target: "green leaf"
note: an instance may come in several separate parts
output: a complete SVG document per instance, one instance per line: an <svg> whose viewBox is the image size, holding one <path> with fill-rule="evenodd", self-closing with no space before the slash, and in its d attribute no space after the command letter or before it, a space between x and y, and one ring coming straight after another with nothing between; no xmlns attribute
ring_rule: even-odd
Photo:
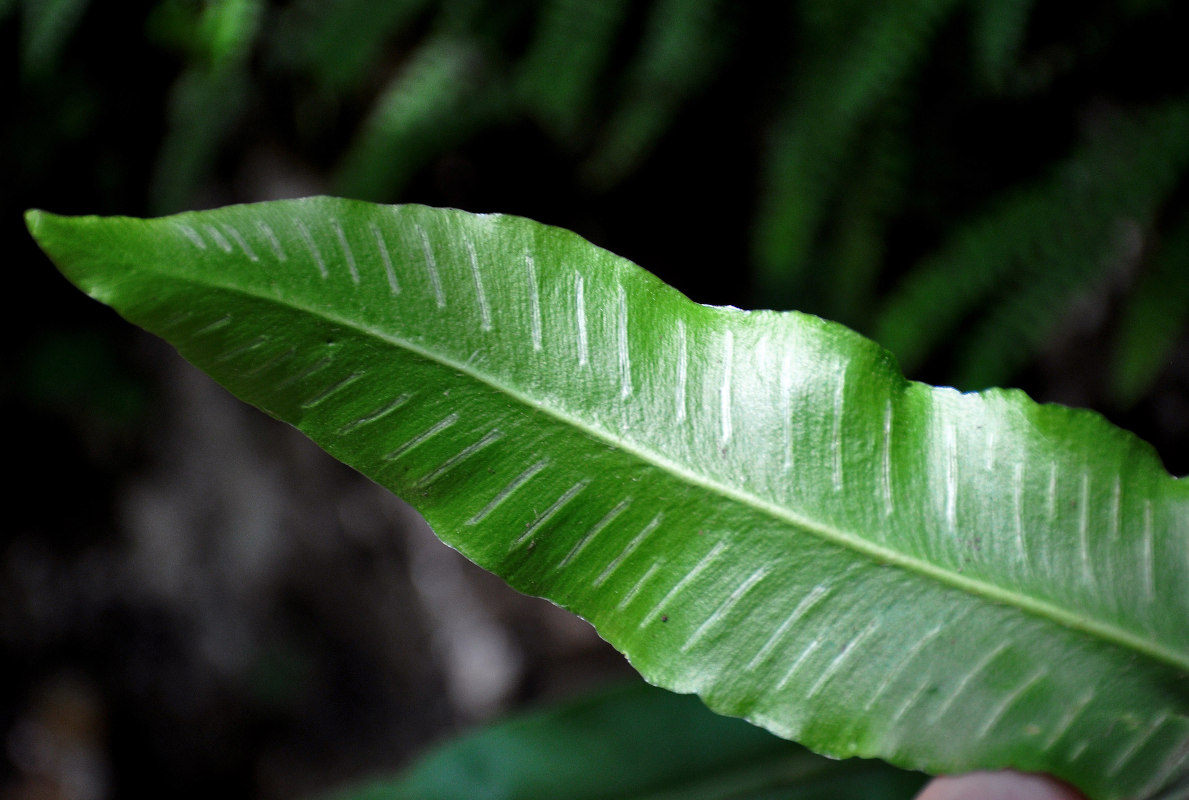
<svg viewBox="0 0 1189 800"><path fill-rule="evenodd" d="M148 220L27 214L30 231L70 280L132 321L158 333L242 398L302 429L331 453L413 502L445 541L527 593L542 595L590 620L651 681L833 756L877 756L900 766L937 772L1005 767L1054 773L1095 798L1185 797L1189 787L1189 484L1167 475L1151 447L1090 412L1034 403L1015 390L967 394L906 381L886 350L839 325L797 313L753 312L696 305L643 270L562 230L507 216L312 197Z"/></svg>
<svg viewBox="0 0 1189 800"><path fill-rule="evenodd" d="M435 749L398 778L379 779L335 793L330 800L556 800L608 800L626 798L653 800L907 800L921 786L923 775L898 771L873 761L825 759L738 720L714 715L692 697L671 694L640 683L605 690L569 703L500 722Z"/></svg>

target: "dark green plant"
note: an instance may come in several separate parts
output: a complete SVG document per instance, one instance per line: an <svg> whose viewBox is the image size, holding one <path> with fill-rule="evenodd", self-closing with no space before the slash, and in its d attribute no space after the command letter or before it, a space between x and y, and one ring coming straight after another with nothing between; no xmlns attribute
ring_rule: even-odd
<svg viewBox="0 0 1189 800"><path fill-rule="evenodd" d="M550 800L618 800L629 797L668 800L908 800L921 786L923 775L896 770L878 761L840 761L823 758L738 720L715 715L695 699L638 684L601 692L542 711L503 721L457 739L431 753L398 778L379 778L334 794L327 800Z"/></svg>
<svg viewBox="0 0 1189 800"><path fill-rule="evenodd" d="M176 55L178 74L167 97L158 99L166 131L160 145L145 150L155 162L148 209L159 214L244 194L246 160L277 148L336 194L389 202L424 198L435 171L460 152L486 148L502 156L499 137L526 130L540 136L562 165L546 160L545 173L560 173L564 204L626 206L643 180L721 181L709 164L731 173L750 194L728 197L753 306L810 310L844 322L885 342L912 374L926 374L966 389L1017 380L1075 321L1090 325L1108 353L1090 399L1121 412L1140 402L1160 377L1189 320L1184 304L1155 307L1140 298L1183 270L1182 263L1161 266L1164 244L1187 220L1184 118L1189 90L1169 32L1184 28L1186 9L1162 0L1096 2L1076 13L1030 0L912 0L894 5L806 0L767 9L703 0L498 2L495 0L276 2L159 0L145 24L148 40ZM97 12L85 0L0 5L19 20L22 70L30 89L73 111L54 121L67 143L86 139L84 109L111 104L67 87L76 79L54 74L71 42L94 34L79 20ZM1135 324L1134 302L1161 314L1152 324ZM675 151L687 154L679 171L665 160Z"/></svg>
<svg viewBox="0 0 1189 800"><path fill-rule="evenodd" d="M159 334L242 398L301 429L324 448L414 503L444 540L523 591L547 597L589 620L646 678L834 757L879 757L902 767L938 772L1011 767L1057 775L1096 799L1189 797L1189 593L1189 483L1169 476L1150 447L1090 412L1034 403L1015 390L968 394L906 381L889 352L841 326L799 313L749 312L694 304L641 269L566 232L514 217L312 198L145 220L27 214L30 231L68 278L130 320Z"/></svg>
<svg viewBox="0 0 1189 800"><path fill-rule="evenodd" d="M963 142L936 142L928 124L950 106L975 103L1016 116L1003 125L1026 125L1031 107L1060 103L1064 84L1117 58L1110 36L1173 24L1168 3L1107 4L1084 24L1057 23L1036 3L926 0L883 5L806 1L764 20L712 0L639 4L551 1L508 12L483 3L396 3L363 34L357 5L303 6L289 14L293 41L305 43L303 68L339 96L356 90L366 75L364 55L420 23L429 32L414 40L337 165L332 187L339 194L375 200L399 200L414 177L437 157L493 129L531 118L578 164L575 176L597 192L609 191L648 165L649 156L674 136L677 119L717 90L724 74L759 83L750 64L749 26L781 26L789 31L787 54L763 60L769 115L757 165L751 256L755 305L812 309L874 333L914 372L929 358L948 358L951 383L969 389L1011 381L1045 346L1086 299L1125 294L1159 268L1151 259L1165 233L1185 222L1189 89L1181 83L1141 98L1088 96L1049 123L1072 126L1071 112L1082 116L1065 149L1027 147L1017 133L998 158L1016 154L1009 181L983 179L986 204L939 212L933 220L912 210L921 193L947 192L941 169L967 170L985 154L965 152ZM1117 328L1108 398L1125 409L1148 389L1188 318L1182 306L1167 308L1154 328L1104 319L1101 325ZM897 225L939 226L937 239L899 252L886 246ZM955 75L939 96L929 82L938 69ZM950 53L955 36L971 43L966 64ZM523 52L508 44L526 26L533 32ZM1165 72L1148 79L1158 87L1170 83Z"/></svg>

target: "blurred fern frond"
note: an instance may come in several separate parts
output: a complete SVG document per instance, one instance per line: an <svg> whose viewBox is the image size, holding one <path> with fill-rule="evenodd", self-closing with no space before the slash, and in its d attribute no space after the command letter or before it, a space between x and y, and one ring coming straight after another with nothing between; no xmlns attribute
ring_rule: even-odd
<svg viewBox="0 0 1189 800"><path fill-rule="evenodd" d="M1027 23L1036 0L997 0L997 2L971 2L971 32L972 56L976 74L981 82L993 91L1003 91L1008 85L1010 76L1016 65L1025 40L1028 28Z"/></svg>
<svg viewBox="0 0 1189 800"><path fill-rule="evenodd" d="M20 62L22 77L27 80L36 76L43 76L51 70L67 41L79 24L90 0L25 0L22 7L20 46ZM0 19L12 8L16 7L16 0L9 0L0 5Z"/></svg>
<svg viewBox="0 0 1189 800"><path fill-rule="evenodd" d="M258 174L244 164L256 155L303 168L303 188L383 201L422 201L546 213L546 221L581 228L554 208L631 225L671 198L654 231L636 237L678 239L718 209L712 234L722 240L667 254L688 277L737 258L739 267L700 281L723 284L722 300L821 313L878 337L914 372L965 386L1012 382L1077 319L1097 327L1114 356L1097 381L1112 384L1114 403L1129 402L1143 392L1184 323L1180 223L1186 213L1189 76L1176 60L1189 6L1165 0L1101 0L1076 15L1034 0L909 0L878 5L855 0L808 0L764 6L709 0L386 0L153 0L145 29L158 59L177 68L163 79L149 210L162 212L231 199ZM22 75L69 68L66 43L96 42L82 16L95 10L86 0L0 0L0 21L13 24ZM50 141L84 141L97 118L86 73L77 71L40 117L64 120ZM508 204L500 195L518 191L541 199Z"/></svg>
<svg viewBox="0 0 1189 800"><path fill-rule="evenodd" d="M362 124L356 138L343 157L334 175L334 192L364 199L383 199L399 193L420 166L464 141L469 135L501 116L505 109L502 88L484 78L488 67L483 53L472 43L447 32L422 43L379 95L368 119Z"/></svg>
<svg viewBox="0 0 1189 800"><path fill-rule="evenodd" d="M796 66L789 82L794 89L773 129L756 223L754 247L758 282L766 304L787 305L809 265L813 246L829 202L837 196L847 160L860 148L859 134L888 98L896 95L922 59L941 20L957 5L956 0L909 0L899 3L864 6L864 11L845 18L815 16L817 24L848 25L847 33L816 40Z"/></svg>
<svg viewBox="0 0 1189 800"><path fill-rule="evenodd" d="M538 13L531 45L519 63L516 82L519 98L525 109L560 141L585 143L595 122L594 113L599 104L599 88L613 64L617 40L632 7L626 0L546 0Z"/></svg>
<svg viewBox="0 0 1189 800"><path fill-rule="evenodd" d="M641 47L625 70L621 99L604 125L596 147L583 168L588 180L601 188L614 185L637 168L673 124L679 111L718 70L723 59L730 51L733 25L721 9L726 5L720 0L660 0L650 10Z"/></svg>
<svg viewBox="0 0 1189 800"><path fill-rule="evenodd" d="M915 370L935 349L949 345L960 323L973 330L961 339L955 363L955 384L965 388L980 388L1010 379L1071 311L1079 294L1094 290L1128 259L1128 248L1119 249L1121 229L1149 229L1163 203L1183 180L1189 164L1189 101L1178 101L1128 114L1114 110L1105 113L1101 128L1088 133L1085 142L1047 177L1022 190L1013 191L972 220L958 227L946 243L905 277L884 308L876 325L876 336L899 356L906 369Z"/></svg>
<svg viewBox="0 0 1189 800"><path fill-rule="evenodd" d="M870 131L860 137L861 148L852 155L852 162L840 181L848 188L839 197L824 228L822 245L817 252L823 263L831 266L819 303L823 315L858 327L870 319L878 292L878 281L888 257L888 242L892 220L905 201L911 164L908 156L910 144L908 104L893 97L884 104L869 125Z"/></svg>
<svg viewBox="0 0 1189 800"><path fill-rule="evenodd" d="M1189 213L1185 213L1163 240L1153 243L1154 255L1147 264L1148 269L1140 278L1122 316L1112 360L1113 389L1117 402L1124 407L1130 407L1148 390L1172 355L1181 335L1189 328Z"/></svg>
<svg viewBox="0 0 1189 800"><path fill-rule="evenodd" d="M162 44L181 52L187 64L173 86L168 106L168 127L158 152L150 194L150 207L154 213L175 213L190 204L228 137L232 134L247 106L253 89L248 63L255 46L264 9L264 0L213 0L198 7L178 0L165 0L156 7L148 23L149 33Z"/></svg>
<svg viewBox="0 0 1189 800"><path fill-rule="evenodd" d="M324 89L334 92L350 90L366 80L370 72L389 55L384 49L431 5L430 0L388 0L378 3L373 0L340 0L328 3L315 0L304 0L291 6L280 20L274 44L279 61L312 77Z"/></svg>

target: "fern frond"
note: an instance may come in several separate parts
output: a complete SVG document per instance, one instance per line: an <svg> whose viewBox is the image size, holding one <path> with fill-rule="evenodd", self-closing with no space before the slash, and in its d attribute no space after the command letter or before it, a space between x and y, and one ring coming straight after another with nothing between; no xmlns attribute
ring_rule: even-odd
<svg viewBox="0 0 1189 800"><path fill-rule="evenodd" d="M534 117L562 143L582 143L595 116L597 88L604 78L620 32L631 8L627 0L549 0L538 16L537 27L530 49L521 62L516 84L521 102Z"/></svg>
<svg viewBox="0 0 1189 800"><path fill-rule="evenodd" d="M1121 319L1112 360L1112 390L1117 402L1124 407L1132 406L1150 387L1160 373L1179 337L1189 326L1189 216L1166 235L1132 295Z"/></svg>
<svg viewBox="0 0 1189 800"><path fill-rule="evenodd" d="M605 187L615 184L637 167L671 125L678 111L714 74L722 60L730 51L730 28L720 11L722 0L660 0L651 10L639 53L627 69L623 101L615 109L594 152L583 169L592 184Z"/></svg>
<svg viewBox="0 0 1189 800"><path fill-rule="evenodd" d="M876 338L896 353L906 370L915 369L936 348L952 336L954 329L1005 285L1027 286L1049 282L1049 289L1028 289L1029 297L1008 301L1020 309L1050 302L1046 293L1058 285L1071 287L1101 271L1110 236L1120 222L1129 219L1147 223L1159 202L1182 180L1189 161L1189 102L1179 100L1128 115L1120 112L1109 128L1080 145L1050 176L996 201L987 212L957 229L947 242L903 280L886 304L876 324ZM975 337L990 337L999 344L973 347L975 351L1020 347L1007 326L990 325ZM965 378L979 384L992 373L1002 380L1004 371L976 364L968 366ZM1042 325L1030 338L1052 330L1051 325Z"/></svg>
<svg viewBox="0 0 1189 800"><path fill-rule="evenodd" d="M507 108L507 93L490 79L485 58L473 41L450 34L440 34L424 42L380 94L354 143L348 148L332 180L337 193L362 199L389 201L397 198L408 181L431 159L468 138L475 131L501 117Z"/></svg>
<svg viewBox="0 0 1189 800"><path fill-rule="evenodd" d="M199 14L187 18L186 41L177 43L188 51L188 65L172 87L169 100L168 128L157 157L150 192L150 207L156 213L172 213L188 206L247 106L252 90L248 61L258 39L264 0L223 0L205 5Z"/></svg>
<svg viewBox="0 0 1189 800"><path fill-rule="evenodd" d="M904 0L906 2L866 5L851 34L837 41L845 42L845 53L824 52L797 71L792 80L796 90L774 126L763 175L763 187L755 227L753 246L763 304L784 304L808 267L810 250L824 214L824 205L838 192L843 166L854 149L858 133L884 100L900 88L928 50L938 24L956 5L956 0Z"/></svg>
<svg viewBox="0 0 1189 800"><path fill-rule="evenodd" d="M971 4L971 28L972 58L976 73L983 84L996 91L1003 91L1027 35L1028 23L1036 0L975 0Z"/></svg>
<svg viewBox="0 0 1189 800"><path fill-rule="evenodd" d="M876 301L877 280L884 266L891 217L904 202L911 165L911 142L906 128L911 120L908 101L896 95L886 103L873 121L845 178L846 191L842 192L830 215L823 244L813 259L822 268L816 272L823 295L822 315L858 327L867 324Z"/></svg>
<svg viewBox="0 0 1189 800"><path fill-rule="evenodd" d="M856 21L870 10L870 3L865 0L802 0L794 5L799 24L805 29L807 41L834 43L844 41L853 32Z"/></svg>
<svg viewBox="0 0 1189 800"><path fill-rule="evenodd" d="M324 89L334 92L346 90L359 84L369 69L373 69L382 56L384 45L401 32L430 5L429 0L388 0L378 3L373 0L341 0L331 3L306 0L289 7L279 21L277 43L283 49L277 54L280 59L315 79Z"/></svg>
<svg viewBox="0 0 1189 800"><path fill-rule="evenodd" d="M20 67L23 78L27 79L45 73L57 60L65 44L80 22L90 0L41 0L23 3L20 36ZM0 7L0 20L5 14L8 8ZM5 5L15 7L15 1Z"/></svg>
<svg viewBox="0 0 1189 800"><path fill-rule="evenodd" d="M1078 229L1043 248L1038 261L1023 264L1019 275L1009 283L1010 290L999 292L989 299L986 312L971 323L970 332L961 336L953 372L953 384L963 389L980 389L1009 382L1025 364L1048 344L1101 326L1105 320L1121 263L1134 259L1134 222L1117 219L1100 230Z"/></svg>

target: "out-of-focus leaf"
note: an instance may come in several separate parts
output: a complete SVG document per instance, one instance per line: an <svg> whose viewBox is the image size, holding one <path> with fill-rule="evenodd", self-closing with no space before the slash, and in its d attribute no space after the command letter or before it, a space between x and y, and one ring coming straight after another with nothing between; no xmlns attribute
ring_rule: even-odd
<svg viewBox="0 0 1189 800"><path fill-rule="evenodd" d="M792 92L769 138L770 142L753 241L760 293L767 304L786 305L810 264L808 258L828 201L836 196L846 160L852 152L859 132L885 99L897 93L927 51L937 27L957 4L957 0L905 0L901 2L863 6L863 11L847 21L851 35L818 43L822 50L807 55L805 64L798 62L788 84ZM841 45L841 54L832 49Z"/></svg>
<svg viewBox="0 0 1189 800"><path fill-rule="evenodd" d="M150 189L150 204L156 211L173 211L193 203L195 195L207 176L227 137L246 108L251 89L248 75L241 69L230 67L212 71L196 68L185 71L174 84L169 101L169 128L157 157Z"/></svg>
<svg viewBox="0 0 1189 800"><path fill-rule="evenodd" d="M190 62L172 87L168 110L168 129L157 157L150 192L151 207L158 212L175 211L191 203L228 137L246 109L252 90L247 61L259 31L263 0L214 0L198 10L166 2L155 24L159 36L187 52Z"/></svg>
<svg viewBox="0 0 1189 800"><path fill-rule="evenodd" d="M1110 256L1121 224L1147 224L1166 197L1181 181L1189 164L1189 102L1180 99L1133 113L1119 112L1042 181L997 200L982 215L962 226L941 247L908 275L885 303L874 336L894 352L908 371L917 368L936 347L950 344L958 325L980 311L986 323L973 326L975 334L958 348L963 388L978 388L1009 380L1017 367L1047 339L1078 292L1094 286L1114 265Z"/></svg>
<svg viewBox="0 0 1189 800"><path fill-rule="evenodd" d="M1114 392L1118 401L1125 406L1131 405L1146 392L1168 359L1172 348L1189 325L1189 220L1185 220L1157 245L1159 251L1152 260L1151 268L1143 277L1131 298L1122 320L1113 361Z"/></svg>
<svg viewBox="0 0 1189 800"><path fill-rule="evenodd" d="M502 86L492 81L484 55L474 44L445 33L423 43L378 97L358 136L342 159L333 180L338 193L378 201L398 198L406 183L434 157L466 140L474 131L504 115L507 98Z"/></svg>
<svg viewBox="0 0 1189 800"><path fill-rule="evenodd" d="M863 139L861 152L856 153L848 178L849 188L837 202L822 251L825 261L833 267L824 278L823 313L831 319L854 325L869 320L877 301L877 282L884 263L891 215L903 204L909 168L910 151L906 128L909 121L905 103L892 99L873 121L874 132Z"/></svg>
<svg viewBox="0 0 1189 800"><path fill-rule="evenodd" d="M520 63L516 82L519 99L541 123L561 141L573 144L586 139L597 117L597 94L609 63L615 54L616 37L631 6L626 0L547 0L539 14L537 27L529 51Z"/></svg>
<svg viewBox="0 0 1189 800"><path fill-rule="evenodd" d="M263 9L262 0L215 0L198 5L180 0L165 0L154 8L146 24L148 35L158 42L184 53L193 66L206 70L216 70L230 63L242 62L251 50L258 32Z"/></svg>
<svg viewBox="0 0 1189 800"><path fill-rule="evenodd" d="M1026 38L1030 14L1037 0L975 0L971 5L972 22L971 26L972 50L975 67L983 82L993 89L1002 90L1008 82L1008 77Z"/></svg>
<svg viewBox="0 0 1189 800"><path fill-rule="evenodd" d="M280 24L281 34L274 43L282 60L297 66L331 91L342 91L357 85L365 78L367 72L386 60L385 43L400 32L430 6L429 0L338 0L334 2L319 0L303 0L288 8Z"/></svg>
<svg viewBox="0 0 1189 800"><path fill-rule="evenodd" d="M22 7L21 49L20 56L22 74L26 79L48 72L59 57L63 47L80 22L91 0L25 0ZM0 7L0 19L7 9ZM15 6L15 0L6 5Z"/></svg>
<svg viewBox="0 0 1189 800"><path fill-rule="evenodd" d="M335 793L325 800L661 800L776 800L908 800L923 781L923 775L893 769L874 761L825 759L740 720L715 715L695 698L664 691L641 683L605 691L556 707L501 722L441 746L397 778L376 780Z"/></svg>
<svg viewBox="0 0 1189 800"><path fill-rule="evenodd" d="M640 53L627 69L623 97L607 124L595 151L584 168L591 182L600 186L612 185L631 173L649 153L669 127L678 111L715 72L729 48L730 23L719 0L660 0L651 10Z"/></svg>

